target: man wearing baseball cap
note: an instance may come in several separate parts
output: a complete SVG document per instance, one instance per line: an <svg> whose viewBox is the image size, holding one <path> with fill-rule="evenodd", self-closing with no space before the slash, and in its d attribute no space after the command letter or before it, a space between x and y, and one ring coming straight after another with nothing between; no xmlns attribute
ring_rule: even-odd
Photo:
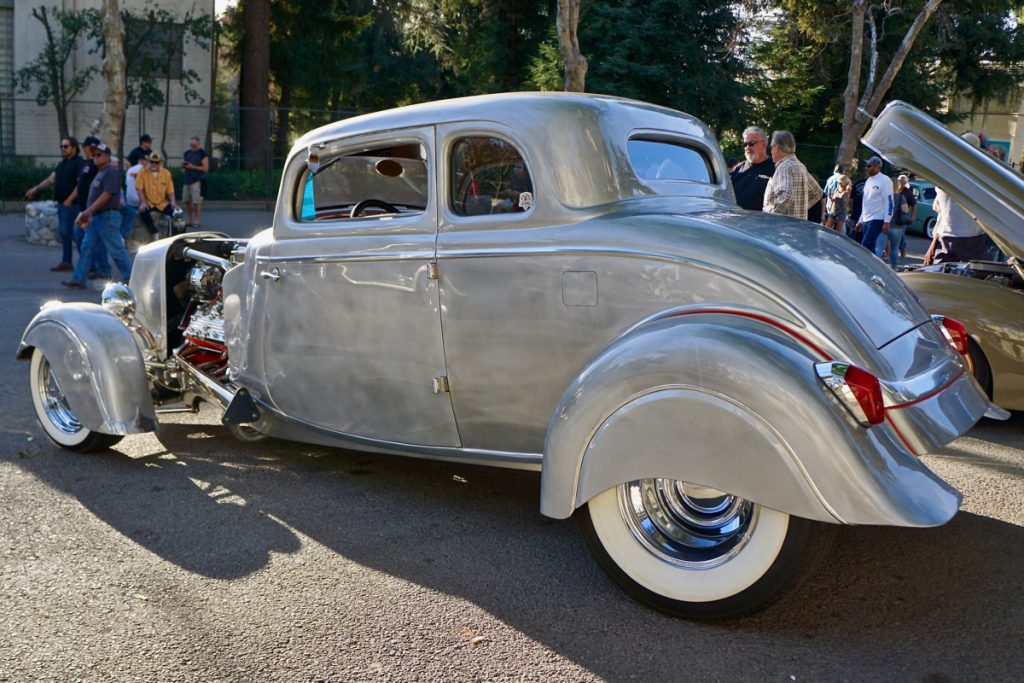
<svg viewBox="0 0 1024 683"><path fill-rule="evenodd" d="M70 280L62 281L63 286L84 289L89 265L94 255L96 244L103 244L126 282L130 279L131 262L120 233L120 212L121 174L119 169L111 163L111 151L107 145L99 143L94 146L94 162L97 169L96 176L90 184L85 208L75 221L85 232L80 259Z"/></svg>
<svg viewBox="0 0 1024 683"><path fill-rule="evenodd" d="M894 209L893 184L890 178L881 173L882 161L878 156L871 156L865 163L867 175L863 190L863 200L861 216L856 226L859 230L863 229L863 236L862 245L874 254L879 235L888 233Z"/></svg>
<svg viewBox="0 0 1024 683"><path fill-rule="evenodd" d="M100 142L98 138L90 135L82 141L82 147L84 162L81 166L76 187L71 200L77 210L76 215L85 210L90 186L97 173L97 168L93 160L96 147ZM105 248L99 242L94 250L93 262L87 264L90 279L105 278L110 278L110 266ZM81 258L82 252L82 244L86 232L75 222L73 233L73 239Z"/></svg>

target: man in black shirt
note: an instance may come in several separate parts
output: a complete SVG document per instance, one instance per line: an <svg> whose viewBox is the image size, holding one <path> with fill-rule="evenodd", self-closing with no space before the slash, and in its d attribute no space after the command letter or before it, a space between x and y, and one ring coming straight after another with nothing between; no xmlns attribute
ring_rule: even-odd
<svg viewBox="0 0 1024 683"><path fill-rule="evenodd" d="M73 199L73 205L77 208L76 216L87 208L87 200L90 186L98 171L97 167L93 161L97 145L101 144L96 136L87 136L82 143L85 160L81 166L78 177L77 185ZM89 269L89 279L109 278L111 274L111 269L103 242L97 244L93 251L94 257ZM81 256L82 252L82 245L85 235L85 230L76 224L73 233L73 239Z"/></svg>
<svg viewBox="0 0 1024 683"><path fill-rule="evenodd" d="M128 155L126 159L123 163L124 169L126 170L138 164L140 160L147 158L152 151L152 138L147 134L142 134L139 139L139 146L132 150Z"/></svg>
<svg viewBox="0 0 1024 683"><path fill-rule="evenodd" d="M738 204L744 209L762 211L766 185L775 172L775 164L768 154L768 137L764 130L755 126L746 128L743 133L743 145L745 161L734 168L730 175Z"/></svg>
<svg viewBox="0 0 1024 683"><path fill-rule="evenodd" d="M55 197L58 204L58 216L59 232L62 243L62 261L49 270L54 271L73 271L72 259L74 222L78 209L73 196L81 167L84 161L79 155L79 144L73 136L61 139L61 151L62 159L51 174L45 179L25 192L26 198L31 199L41 190L53 185Z"/></svg>

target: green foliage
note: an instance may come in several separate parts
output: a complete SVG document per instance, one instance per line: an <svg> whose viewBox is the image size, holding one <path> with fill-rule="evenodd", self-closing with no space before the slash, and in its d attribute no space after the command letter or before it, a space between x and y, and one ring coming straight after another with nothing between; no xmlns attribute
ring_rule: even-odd
<svg viewBox="0 0 1024 683"><path fill-rule="evenodd" d="M745 70L734 47L739 26L733 4L719 0L602 0L584 4L579 30L581 49L588 60L587 90L643 100L679 109L699 117L716 130L742 125L745 117L744 88L738 80Z"/></svg>
<svg viewBox="0 0 1024 683"><path fill-rule="evenodd" d="M42 106L52 102L57 112L61 136L68 134L66 111L67 105L87 87L99 69L97 65L90 65L69 73L69 62L72 55L83 39L89 36L91 28L99 23L99 12L94 9L75 11L41 6L32 9L31 14L43 26L46 38L42 52L37 57L15 73L14 78L19 93L25 93L35 89L37 103Z"/></svg>
<svg viewBox="0 0 1024 683"><path fill-rule="evenodd" d="M827 143L838 143L843 112L842 96L847 82L850 53L850 1L818 0L767 0L768 11L751 48L751 60L761 67L759 76L751 82L754 119L776 128L789 128L799 139ZM1019 0L945 0L930 22L924 27L885 100L902 99L942 118L946 100L956 93L968 94L978 99L1006 92L1012 84L1021 82L1024 62L1024 35L1018 25L1008 20ZM871 6L878 27L879 77L886 68L925 0L897 0ZM869 43L866 35L861 79L862 87L869 75Z"/></svg>
<svg viewBox="0 0 1024 683"><path fill-rule="evenodd" d="M554 24L557 0L410 0L411 16L405 31L405 45L415 52L426 52L435 58L440 77L441 95L454 96L521 90L531 84L531 66L542 43L549 39L551 28Z"/></svg>
<svg viewBox="0 0 1024 683"><path fill-rule="evenodd" d="M54 166L38 166L34 163L24 159L7 160L0 167L0 199L7 201L15 201L22 200L25 191L47 177L53 170ZM35 200L39 201L53 199L53 186L37 193Z"/></svg>

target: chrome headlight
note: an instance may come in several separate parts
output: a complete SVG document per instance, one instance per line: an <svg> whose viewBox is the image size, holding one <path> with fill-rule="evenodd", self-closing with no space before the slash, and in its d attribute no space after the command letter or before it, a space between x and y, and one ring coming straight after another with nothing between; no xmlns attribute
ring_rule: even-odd
<svg viewBox="0 0 1024 683"><path fill-rule="evenodd" d="M128 286L120 283L109 283L104 287L101 297L101 304L103 308L112 313L126 323L132 319L136 310L136 301L134 295Z"/></svg>

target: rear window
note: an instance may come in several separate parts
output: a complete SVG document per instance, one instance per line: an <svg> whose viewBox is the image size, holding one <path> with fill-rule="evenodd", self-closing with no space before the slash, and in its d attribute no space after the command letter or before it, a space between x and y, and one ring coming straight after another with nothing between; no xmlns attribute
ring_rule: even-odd
<svg viewBox="0 0 1024 683"><path fill-rule="evenodd" d="M637 138L628 141L628 152L631 164L636 174L641 180L654 181L681 181L711 184L716 182L713 167L705 153L698 149L679 143L660 140Z"/></svg>
<svg viewBox="0 0 1024 683"><path fill-rule="evenodd" d="M457 215L467 216L528 212L533 204L533 187L530 173L522 156L512 144L498 138L488 137L467 137L457 140L452 147L450 165L451 208Z"/></svg>

